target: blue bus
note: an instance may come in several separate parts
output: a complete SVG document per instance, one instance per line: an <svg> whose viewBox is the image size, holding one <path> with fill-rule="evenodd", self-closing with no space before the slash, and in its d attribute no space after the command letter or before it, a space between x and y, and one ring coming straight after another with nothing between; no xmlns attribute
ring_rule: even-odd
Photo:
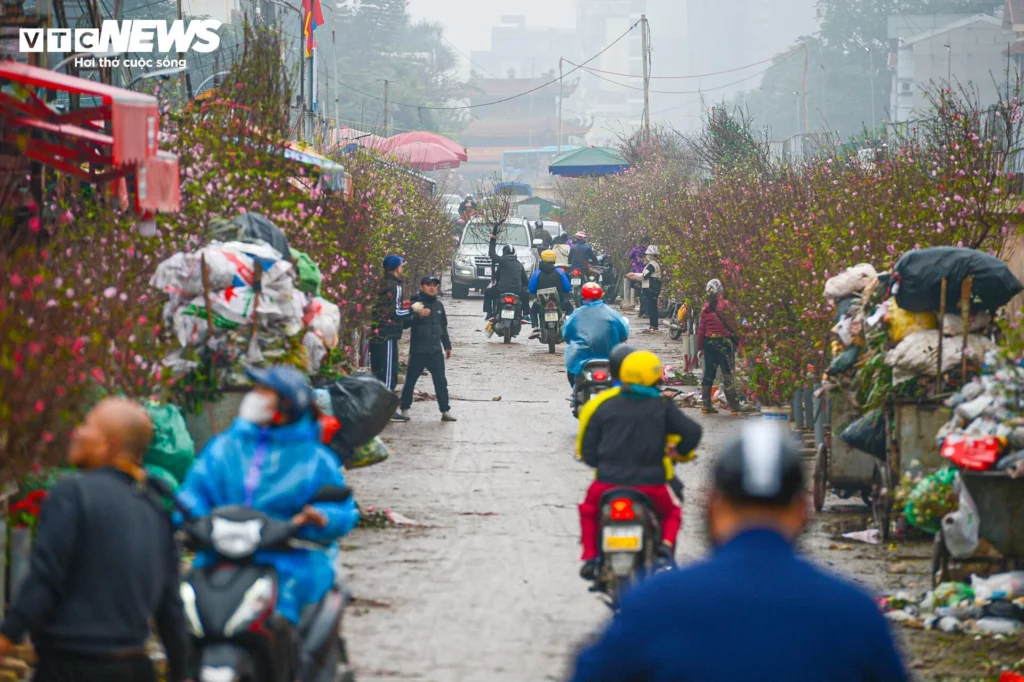
<svg viewBox="0 0 1024 682"><path fill-rule="evenodd" d="M549 185L551 181L548 167L559 154L557 146L549 146L543 148L531 150L511 150L502 152L500 165L501 173L501 179L506 182L520 182L535 186ZM562 145L561 154L577 149L577 146Z"/></svg>

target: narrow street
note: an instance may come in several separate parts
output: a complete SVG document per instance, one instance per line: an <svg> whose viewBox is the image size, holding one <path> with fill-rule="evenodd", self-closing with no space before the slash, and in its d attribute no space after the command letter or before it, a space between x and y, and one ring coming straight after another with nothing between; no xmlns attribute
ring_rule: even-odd
<svg viewBox="0 0 1024 682"><path fill-rule="evenodd" d="M592 476L572 455L577 422L570 413L562 350L552 356L525 332L508 347L484 336L480 297L458 302L445 295L454 350L447 369L457 424L441 424L435 402L415 402L409 424L391 424L383 436L395 453L390 461L349 475L361 504L397 512L427 526L359 530L346 540L344 558L357 602L348 613L345 630L360 682L403 679L441 682L559 680L566 674L573 648L611 614L578 576L578 504ZM735 418L721 415L704 421L706 438L697 463L679 467L687 487L684 529L678 546L681 561L704 554L697 509L711 450L735 425ZM633 343L660 352L668 363L681 346L663 334L657 337L636 336ZM429 377L422 377L416 389L434 394ZM634 316L630 318L634 334L639 330Z"/></svg>

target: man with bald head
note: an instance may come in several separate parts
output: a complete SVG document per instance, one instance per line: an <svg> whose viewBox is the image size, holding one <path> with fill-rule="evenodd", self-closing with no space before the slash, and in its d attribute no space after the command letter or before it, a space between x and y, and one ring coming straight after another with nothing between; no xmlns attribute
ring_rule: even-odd
<svg viewBox="0 0 1024 682"><path fill-rule="evenodd" d="M147 411L136 402L112 397L100 402L73 433L68 460L83 473L57 483L42 506L29 573L0 628L0 657L26 635L30 635L39 658L34 682L151 682L156 676L145 646L154 619L168 657L168 682L180 682L186 678L186 636L183 609L179 594L178 556L170 521L140 465L154 432Z"/></svg>

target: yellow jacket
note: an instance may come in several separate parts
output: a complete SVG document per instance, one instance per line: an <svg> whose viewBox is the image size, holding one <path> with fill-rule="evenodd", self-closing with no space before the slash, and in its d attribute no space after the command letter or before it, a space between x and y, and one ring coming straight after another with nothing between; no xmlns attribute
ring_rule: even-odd
<svg viewBox="0 0 1024 682"><path fill-rule="evenodd" d="M582 450L585 433L591 418L601 404L610 399L621 394L622 386L616 386L600 393L589 401L579 410L579 427L576 442L575 455L578 460L582 460ZM693 460L694 452L684 454L672 455L667 454L669 450L675 447L680 442L681 436L674 434L669 434L666 439L666 454L664 461L667 481L675 478L674 463Z"/></svg>

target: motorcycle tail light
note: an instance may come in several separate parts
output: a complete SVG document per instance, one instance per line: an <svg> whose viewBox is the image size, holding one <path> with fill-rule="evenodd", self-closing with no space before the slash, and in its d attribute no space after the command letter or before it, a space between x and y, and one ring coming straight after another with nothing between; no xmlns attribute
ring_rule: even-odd
<svg viewBox="0 0 1024 682"><path fill-rule="evenodd" d="M581 271L577 269L572 270L572 274L574 277L578 277L581 276Z"/></svg>
<svg viewBox="0 0 1024 682"><path fill-rule="evenodd" d="M627 498L619 498L613 500L610 505L610 519L614 521L631 521L635 519L635 514L632 500Z"/></svg>
<svg viewBox="0 0 1024 682"><path fill-rule="evenodd" d="M608 375L606 372L598 370L593 373L592 377L594 381L601 382L608 380Z"/></svg>
<svg viewBox="0 0 1024 682"><path fill-rule="evenodd" d="M557 308L557 304L553 301L549 301L546 306L546 309L551 310L556 310Z"/></svg>
<svg viewBox="0 0 1024 682"><path fill-rule="evenodd" d="M516 300L513 296L505 296L504 298L504 302L508 304L513 304L517 301Z"/></svg>

